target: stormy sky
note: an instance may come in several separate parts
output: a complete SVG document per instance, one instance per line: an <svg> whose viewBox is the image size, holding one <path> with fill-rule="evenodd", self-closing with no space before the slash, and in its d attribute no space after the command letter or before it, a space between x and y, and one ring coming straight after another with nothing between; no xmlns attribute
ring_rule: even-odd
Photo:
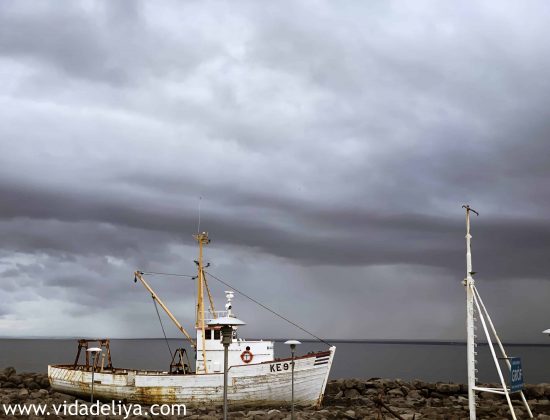
<svg viewBox="0 0 550 420"><path fill-rule="evenodd" d="M0 336L73 336L160 337L162 333L149 294L132 280L134 269L194 274L197 249L192 237L200 225L213 239L206 252L210 272L322 337L348 339L465 339L465 294L461 282L465 275L464 202L481 212L473 221L473 261L478 286L504 341L548 342L540 332L550 326L550 26L550 4L544 1L286 2L77 1L33 2L1 1L0 7ZM253 337L308 337L237 294L234 309L248 324L241 333ZM193 329L195 289L190 279L149 276L150 282L187 329ZM221 310L225 287L211 279L210 285ZM165 318L169 336L180 336Z"/></svg>

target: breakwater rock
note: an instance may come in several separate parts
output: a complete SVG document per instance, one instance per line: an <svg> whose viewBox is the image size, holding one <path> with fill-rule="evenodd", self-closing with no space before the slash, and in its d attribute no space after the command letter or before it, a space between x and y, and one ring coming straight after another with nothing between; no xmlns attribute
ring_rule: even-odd
<svg viewBox="0 0 550 420"><path fill-rule="evenodd" d="M326 388L324 404L325 407L335 406L352 408L356 418L376 418L376 414L381 411L389 418L397 418L391 414L389 410L405 419L469 419L467 387L465 384L447 383L431 383L418 380L409 381L374 378L369 380L343 379L330 381ZM497 394L485 392L477 392L477 418L482 419L490 418L501 419L511 418L505 397ZM524 393L535 418L546 419L550 420L550 384L525 385ZM517 418L529 418L519 393L511 394ZM498 384L485 384L481 386L497 388Z"/></svg>
<svg viewBox="0 0 550 420"><path fill-rule="evenodd" d="M430 383L417 380L409 381L381 379L376 378L371 380L349 379L332 380L327 385L323 406L317 409L297 407L296 419L313 419L320 420L353 419L400 418L408 420L433 419L468 419L467 387L463 384L445 383ZM55 392L50 387L46 375L39 373L17 373L12 367L0 371L0 410L5 405L45 405L49 407L77 401L74 397ZM524 392L535 418L550 420L550 384L526 385ZM503 419L511 418L504 396L478 392L478 419ZM229 419L275 420L290 419L290 407L274 407L270 409L258 409L230 406ZM220 407L189 407L185 416L167 415L149 416L131 414L128 418L180 419L195 419L216 420L222 418ZM101 415L35 415L8 415L3 411L0 418L23 419L59 418L76 419L121 419L125 416ZM529 418L518 394L513 394L512 398L518 418ZM79 401L83 406L88 403Z"/></svg>

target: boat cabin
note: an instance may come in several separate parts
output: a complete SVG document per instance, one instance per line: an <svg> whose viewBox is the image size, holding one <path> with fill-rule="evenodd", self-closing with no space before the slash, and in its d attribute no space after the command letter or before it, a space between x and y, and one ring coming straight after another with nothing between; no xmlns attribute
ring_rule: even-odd
<svg viewBox="0 0 550 420"><path fill-rule="evenodd" d="M227 301L226 305L227 311L218 311L214 313L210 312L211 318L204 321L205 329L198 327L196 330L197 355L196 364L196 373L216 373L223 372L224 354L224 349L221 339L221 327L208 327L207 325L214 317L218 318L227 316L232 317L234 316L231 309L234 295L232 291L225 291ZM234 366L260 363L274 360L274 342L261 340L248 340L238 337L238 327L233 327L233 340L228 349L228 366ZM206 370L204 362L203 354L206 354Z"/></svg>

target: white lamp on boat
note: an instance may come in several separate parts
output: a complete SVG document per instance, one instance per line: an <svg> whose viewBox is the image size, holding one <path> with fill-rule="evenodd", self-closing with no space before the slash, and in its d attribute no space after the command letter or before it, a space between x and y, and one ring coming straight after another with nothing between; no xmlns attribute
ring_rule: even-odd
<svg viewBox="0 0 550 420"><path fill-rule="evenodd" d="M284 344L290 345L292 357L292 363L291 361L292 371L292 376L291 383L292 381L291 400L291 419L294 420L294 367L295 351L296 345L302 344L301 343L301 342L297 340L287 340Z"/></svg>
<svg viewBox="0 0 550 420"><path fill-rule="evenodd" d="M221 327L222 341L224 348L224 389L223 396L224 402L223 409L224 415L223 419L227 420L227 383L228 361L228 348L232 341L233 327L238 326L244 325L246 323L234 317L225 316L227 317L221 317L210 320L207 325L210 327Z"/></svg>
<svg viewBox="0 0 550 420"><path fill-rule="evenodd" d="M91 354L92 358L92 369L91 390L91 402L93 405L94 399L93 400L94 383L94 378L95 366L96 356L102 351L101 348L97 347L93 347L86 350L86 351Z"/></svg>

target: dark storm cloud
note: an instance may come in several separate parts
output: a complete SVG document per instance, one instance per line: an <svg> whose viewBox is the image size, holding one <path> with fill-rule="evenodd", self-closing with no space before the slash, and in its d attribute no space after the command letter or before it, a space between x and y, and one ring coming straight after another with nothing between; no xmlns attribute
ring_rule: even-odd
<svg viewBox="0 0 550 420"><path fill-rule="evenodd" d="M121 307L140 301L144 294L126 284L135 268L193 273L191 233L197 230L200 195L202 228L211 231L216 270L261 297L267 283L283 293L293 287L298 297L320 290L308 307L291 314L299 318L332 304L325 296L337 296L338 304L368 301L374 278L380 278L369 304L388 299L386 307L398 312L404 303L391 300L414 283L436 292L428 298L415 289L417 304L410 303L411 314L429 325L416 330L427 337L432 329L421 308L441 309L448 300L458 312L461 308L453 296L464 272L464 213L460 206L467 201L482 214L473 220L474 267L484 281L509 285L520 279L543 293L550 291L549 166L550 147L549 88L548 5L538 1L520 7L503 2L399 5L385 2L365 4L296 3L263 5L242 1L237 8L215 3L132 3L131 8L110 2L70 2L61 8L53 3L4 2L0 8L0 56L4 85L0 92L0 272L3 280L0 291L16 315L46 299L57 299L59 310L75 315L82 308L103 308L106 316L132 322ZM434 329L449 338L456 337L458 316L443 317ZM301 305L293 299L283 302L270 295L268 303L291 312ZM158 283L167 296L180 296L174 283ZM371 324L361 334L372 337L386 333ZM26 332L36 330L41 320L15 320L28 323ZM113 335L129 329L125 324L113 325ZM192 287L185 286L185 302L192 302ZM273 331L286 331L262 318ZM515 326L512 335L527 337ZM398 324L400 316L385 316ZM343 314L334 325L347 321Z"/></svg>
<svg viewBox="0 0 550 420"><path fill-rule="evenodd" d="M459 269L463 261L463 225L459 206L452 210L455 219L419 214L384 214L358 209L316 208L289 202L280 203L267 196L248 197L243 194L233 214L206 214L209 228L216 233L216 242L258 248L267 253L295 260L299 263L311 265L320 264L382 265L387 264L415 264ZM167 213L165 208L140 203L132 208L114 198L103 203L92 197L79 197L76 193L67 198L63 192L48 194L44 192L2 189L2 213L8 217L25 219L0 225L4 233L1 240L3 248L29 252L37 248L51 252L128 256L139 254L144 242L155 243L168 240L174 241L182 237L181 226L193 226L198 215L191 210L186 214ZM503 218L499 213L473 220L477 263L485 268L483 272L491 277L522 277L545 278L548 272L546 256L550 250L550 227L544 221ZM261 215L275 210L292 221L292 229L277 226ZM251 220L241 217L238 210L239 205L254 205L258 220Z"/></svg>
<svg viewBox="0 0 550 420"><path fill-rule="evenodd" d="M176 69L180 72L188 71L201 62L201 57L210 47L205 39L201 40L202 49L193 48L194 43L191 39L176 39L160 28L159 32L152 31L142 15L140 2L136 1L123 6L115 3L77 3L65 2L63 7L51 4L43 4L36 8L26 2L7 2L0 15L0 51L5 55L27 61L34 66L53 67L71 78L82 79L119 86L138 83L144 78L162 75ZM194 33L195 42L202 38L201 33ZM171 49L171 54L166 54Z"/></svg>

